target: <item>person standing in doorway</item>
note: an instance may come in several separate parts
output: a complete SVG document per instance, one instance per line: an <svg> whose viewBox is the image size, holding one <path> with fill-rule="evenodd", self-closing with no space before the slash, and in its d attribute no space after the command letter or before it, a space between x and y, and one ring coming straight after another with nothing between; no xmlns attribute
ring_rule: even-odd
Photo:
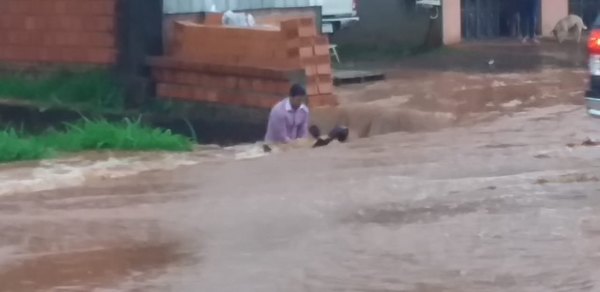
<svg viewBox="0 0 600 292"><path fill-rule="evenodd" d="M537 22L537 18L539 6L539 0L520 0L520 18L522 38L522 42L525 43L531 41L535 43L540 43L536 36Z"/></svg>

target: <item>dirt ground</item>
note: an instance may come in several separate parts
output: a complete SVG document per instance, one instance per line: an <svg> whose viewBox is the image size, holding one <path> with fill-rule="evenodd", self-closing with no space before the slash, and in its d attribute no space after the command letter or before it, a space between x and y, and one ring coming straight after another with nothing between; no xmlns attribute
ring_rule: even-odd
<svg viewBox="0 0 600 292"><path fill-rule="evenodd" d="M478 292L483 291L600 291L600 188L600 153L597 147L581 145L586 138L600 139L599 121L587 116L581 102L586 70L579 65L562 65L570 55L550 46L549 60L562 60L521 70L516 57L510 68L503 69L505 58L492 52L511 53L521 47L503 43L500 50L489 44L465 45L466 50L481 51L481 61L493 57L498 70L488 64L447 69L445 64L467 62L461 53L452 53L452 58L434 55L389 65L388 81L340 88L343 103L341 109L320 112L323 124L345 120L365 138L318 149L298 149L265 156L255 155L253 144L223 149L208 146L190 154L100 155L4 167L0 171L0 290L11 292L213 291L217 292L346 291Z"/></svg>

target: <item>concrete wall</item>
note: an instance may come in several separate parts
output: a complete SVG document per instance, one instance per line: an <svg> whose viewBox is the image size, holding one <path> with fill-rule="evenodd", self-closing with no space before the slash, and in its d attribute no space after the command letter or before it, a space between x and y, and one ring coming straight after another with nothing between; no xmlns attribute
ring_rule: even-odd
<svg viewBox="0 0 600 292"><path fill-rule="evenodd" d="M442 8L443 28L443 43L446 45L456 44L462 42L461 23L461 0L444 0Z"/></svg>
<svg viewBox="0 0 600 292"><path fill-rule="evenodd" d="M357 2L360 21L338 32L333 36L332 41L340 45L349 45L384 48L387 47L414 47L422 45L425 41L428 30L429 22L429 15L427 11L419 8L411 7L410 2L414 3L414 1L406 0L363 0Z"/></svg>
<svg viewBox="0 0 600 292"><path fill-rule="evenodd" d="M555 25L560 19L568 15L569 11L569 0L541 0L541 25L542 35L547 36L551 36Z"/></svg>

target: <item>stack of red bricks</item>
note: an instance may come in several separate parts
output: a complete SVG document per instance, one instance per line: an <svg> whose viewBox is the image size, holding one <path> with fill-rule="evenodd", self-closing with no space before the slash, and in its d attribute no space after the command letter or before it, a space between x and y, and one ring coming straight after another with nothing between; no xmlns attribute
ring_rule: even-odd
<svg viewBox="0 0 600 292"><path fill-rule="evenodd" d="M269 108L287 94L293 79L290 75L297 76L296 72L301 72L309 95L310 106L336 105L337 101L333 93L333 81L328 39L317 34L316 26L313 18L300 18L281 21L280 26L247 28L223 26L218 23L219 15L207 17L208 24L199 24L188 22L179 22L175 24L168 50L168 56L153 59L151 63L155 79L158 81L158 95L167 98L175 98L190 101L212 102L251 107Z"/></svg>
<svg viewBox="0 0 600 292"><path fill-rule="evenodd" d="M317 98L321 98L321 95L331 95L333 92L333 78L329 48L329 42L326 36L317 36L314 18L300 18L281 22L281 29L286 41L287 53L288 61L292 63L292 66L304 69L306 73L307 79L306 85L308 94ZM327 98L325 97L324 103L327 104Z"/></svg>
<svg viewBox="0 0 600 292"><path fill-rule="evenodd" d="M115 62L116 54L115 22L116 18L116 0L0 0L0 62L31 63L45 62L60 63L111 64Z"/></svg>

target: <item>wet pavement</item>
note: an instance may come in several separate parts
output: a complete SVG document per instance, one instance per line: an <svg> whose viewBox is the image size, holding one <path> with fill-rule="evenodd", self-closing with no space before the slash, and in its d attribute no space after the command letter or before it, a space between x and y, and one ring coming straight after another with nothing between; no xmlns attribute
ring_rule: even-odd
<svg viewBox="0 0 600 292"><path fill-rule="evenodd" d="M195 164L168 170L151 169L133 176L85 181L85 185L31 193L5 194L0 198L0 282L4 291L486 291L598 291L600 287L600 204L598 183L600 176L599 148L580 145L587 137L600 138L598 121L587 117L581 107L564 105L529 111L470 127L454 128L432 133L396 133L318 149L292 150L262 157L235 155L235 149L213 156L187 155ZM252 147L238 149L243 152L253 152Z"/></svg>

